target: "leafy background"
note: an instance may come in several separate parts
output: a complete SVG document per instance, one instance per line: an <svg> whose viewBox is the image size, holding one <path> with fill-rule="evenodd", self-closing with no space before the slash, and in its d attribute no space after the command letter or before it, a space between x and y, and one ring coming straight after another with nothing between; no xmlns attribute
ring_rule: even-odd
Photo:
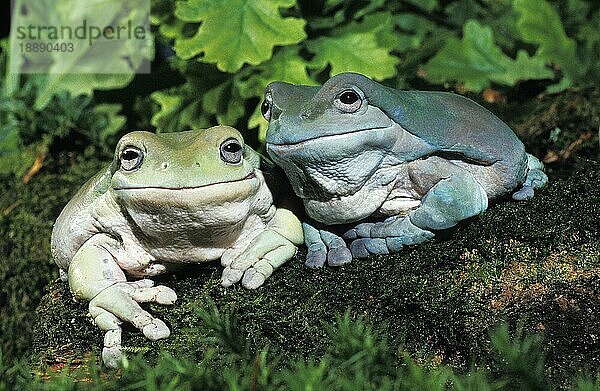
<svg viewBox="0 0 600 391"><path fill-rule="evenodd" d="M105 75L70 76L58 83L46 74L23 78L8 74L4 79L0 104L0 172L23 175L53 143L79 133L89 145L103 149L122 129L143 128L166 132L206 127L220 123L239 127L256 146L265 139L266 122L260 117L259 104L266 85L275 80L304 84L318 84L337 73L351 71L362 73L395 88L453 89L463 93L501 90L535 80L541 81L531 90L550 93L597 84L600 80L600 3L592 0L435 0L373 1L215 0L152 0L152 23L156 29L157 52L152 75L110 77ZM68 116L90 111L107 124L74 129L75 117L58 124L45 122L44 112L60 110Z"/></svg>
<svg viewBox="0 0 600 391"><path fill-rule="evenodd" d="M596 0L386 0L360 1L322 0L152 0L152 20L155 42L151 74L69 76L58 83L46 74L19 76L8 72L10 39L0 40L0 269L0 348L8 364L28 354L36 308L48 283L58 275L49 257L49 237L53 221L68 198L81 184L110 159L117 138L128 130L144 129L168 132L226 124L239 128L251 145L261 149L267 124L258 111L266 84L276 80L305 84L320 84L338 72L357 71L394 88L448 90L464 94L487 106L510 123L517 123L529 109L534 114L516 129L530 151L544 158L552 175L568 175L572 171L563 169L578 155L597 159L600 91L600 3ZM0 375L11 369L0 362ZM323 370L312 366L306 371Z"/></svg>

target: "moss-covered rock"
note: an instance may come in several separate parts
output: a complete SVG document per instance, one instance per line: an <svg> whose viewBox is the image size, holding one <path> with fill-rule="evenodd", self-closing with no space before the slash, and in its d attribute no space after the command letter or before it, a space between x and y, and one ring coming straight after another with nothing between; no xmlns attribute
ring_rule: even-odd
<svg viewBox="0 0 600 391"><path fill-rule="evenodd" d="M334 322L336 316L348 310L354 316L361 315L382 329L392 346L402 347L417 357L436 363L442 362L460 368L467 368L473 356L485 357L489 348L488 331L502 319L525 330L543 332L550 373L559 376L586 368L597 372L600 365L600 163L587 160L570 179L554 181L528 202L502 202L440 239L395 255L375 257L335 269L310 270L302 266L303 251L281 268L257 291L249 291L237 286L226 289L218 285L221 268L218 264L203 265L180 274L161 277L160 282L173 288L180 296L175 306L148 305L149 310L170 324L172 335L166 340L151 342L134 330L124 333L124 344L131 351L142 351L152 361L160 350L194 358L202 355L206 345L206 335L194 310L214 301L218 307L237 312L252 346L259 347L268 344L285 358L296 356L319 356L328 344L323 322ZM77 361L89 353L98 357L103 336L86 316L86 304L73 302L66 283L56 282L49 286L37 312L33 349L33 362L40 365Z"/></svg>
<svg viewBox="0 0 600 391"><path fill-rule="evenodd" d="M75 162L75 157L64 154L59 160L51 157L46 160L46 168L26 185L20 179L13 176L0 176L0 254L0 349L8 360L17 359L30 351L32 326L35 320L34 310L39 303L44 293L44 287L52 280L58 277L58 270L50 257L50 236L53 223L67 200L79 186L89 178L91 172L97 171L102 163L91 159Z"/></svg>

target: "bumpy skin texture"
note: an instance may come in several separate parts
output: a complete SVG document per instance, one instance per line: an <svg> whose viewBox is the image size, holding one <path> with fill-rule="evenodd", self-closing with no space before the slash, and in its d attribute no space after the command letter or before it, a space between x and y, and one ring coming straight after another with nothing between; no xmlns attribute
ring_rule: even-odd
<svg viewBox="0 0 600 391"><path fill-rule="evenodd" d="M106 332L102 357L107 366L116 368L121 358L121 322L130 322L152 340L169 337L170 331L165 323L142 309L138 303L145 302L172 304L178 299L174 291L164 286L155 286L149 278L128 282L128 277L143 277L161 274L185 264L220 260L223 266L222 285L228 286L241 280L244 287L251 289L259 287L276 268L292 257L303 240L300 222L290 211L273 207L273 198L258 167L259 156L244 144L239 132L231 127L219 126L204 130L159 134L132 131L119 141L112 164L87 182L66 206L55 223L51 243L53 258L66 277L75 298L89 301L89 311L96 324Z"/></svg>
<svg viewBox="0 0 600 391"><path fill-rule="evenodd" d="M268 154L286 173L296 194L302 199L307 213L312 221L303 223L305 242L308 247L307 265L318 267L327 262L331 265L338 265L373 254L384 254L400 251L404 246L420 243L434 236L434 232L455 226L458 222L483 212L490 201L511 193L516 200L532 198L534 189L547 183L542 164L534 157L526 153L523 145L508 126L487 110L469 99L452 93L396 90L385 87L360 74L346 73L333 77L321 87L299 86L278 82L270 84L266 89L263 113L269 124L266 140Z"/></svg>

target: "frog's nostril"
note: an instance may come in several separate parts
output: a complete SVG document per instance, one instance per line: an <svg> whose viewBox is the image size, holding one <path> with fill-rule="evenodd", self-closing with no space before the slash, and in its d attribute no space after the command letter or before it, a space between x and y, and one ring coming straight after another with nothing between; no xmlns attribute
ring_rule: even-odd
<svg viewBox="0 0 600 391"><path fill-rule="evenodd" d="M195 162L196 167L200 167L200 163L199 162Z"/></svg>
<svg viewBox="0 0 600 391"><path fill-rule="evenodd" d="M162 165L162 169L167 169L169 165L168 164L167 162L163 162Z"/></svg>

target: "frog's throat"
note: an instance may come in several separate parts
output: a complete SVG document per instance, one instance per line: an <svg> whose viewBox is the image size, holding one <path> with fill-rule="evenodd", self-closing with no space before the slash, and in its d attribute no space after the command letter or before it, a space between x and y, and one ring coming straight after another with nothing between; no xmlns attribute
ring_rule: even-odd
<svg viewBox="0 0 600 391"><path fill-rule="evenodd" d="M268 146L272 146L276 148L281 148L299 146L305 143L315 140L324 140L343 136L352 134L365 132L375 130L390 129L394 127L395 123L393 123L390 125L358 129L341 133L328 134L324 135L307 138L296 142L278 143L268 143L267 142Z"/></svg>
<svg viewBox="0 0 600 391"><path fill-rule="evenodd" d="M182 190L189 190L193 189L206 188L219 185L242 182L243 181L256 178L255 170L254 170L244 177L236 180L216 182L208 184L196 186L169 187L159 186L151 186L129 187L114 187L113 190L137 190L150 189L171 190L175 191Z"/></svg>

